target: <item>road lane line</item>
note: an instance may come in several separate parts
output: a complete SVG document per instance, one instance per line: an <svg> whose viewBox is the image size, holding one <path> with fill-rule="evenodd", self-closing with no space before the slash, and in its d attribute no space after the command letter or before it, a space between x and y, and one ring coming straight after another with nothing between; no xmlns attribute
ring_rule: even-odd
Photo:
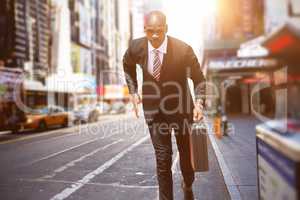
<svg viewBox="0 0 300 200"><path fill-rule="evenodd" d="M144 142L149 139L149 135L142 138L124 150L119 153L108 161L99 167L95 170L91 172L75 183L71 185L72 186L66 188L62 191L51 198L50 200L62 200L67 198L86 184L90 182L94 177L102 173L102 172L110 167L119 160L126 154Z"/></svg>
<svg viewBox="0 0 300 200"><path fill-rule="evenodd" d="M18 138L0 142L0 145L8 144L17 142L31 139L40 137L47 136L53 134L61 133L66 134L62 132L70 133L74 131L80 127L78 126L71 126L73 127L62 128L54 130L51 130L44 133L38 133L34 135L26 136ZM82 125L81 125L82 127L80 128L85 128L90 125L95 125L99 123L101 123L101 125L105 125L112 122L121 121L125 121L133 117L130 116L128 115L117 115L115 116L105 117L102 122L100 118L99 122ZM117 119L111 119L115 117L117 117Z"/></svg>
<svg viewBox="0 0 300 200"><path fill-rule="evenodd" d="M67 149L57 152L41 158L33 161L24 165L24 167L27 166L29 166L41 161L51 158L66 152L69 151L70 151L82 146L96 141L100 139L98 138L91 140L88 141L75 146L73 146Z"/></svg>
<svg viewBox="0 0 300 200"><path fill-rule="evenodd" d="M33 161L24 165L21 166L24 167L29 166L41 161L51 158L66 152L82 146L86 144L91 143L97 140L105 139L106 138L110 138L116 135L121 134L119 133L117 134L111 134L106 136L108 137L101 137L91 140L88 141L78 145L70 147L70 148L63 150L59 152L57 152L47 156L41 158ZM126 130L128 129L124 130L124 131L128 131Z"/></svg>
<svg viewBox="0 0 300 200"><path fill-rule="evenodd" d="M104 147L97 148L97 149L87 154L86 154L75 160L71 161L68 163L54 170L54 172L52 174L46 175L40 178L43 179L48 179L52 178L58 173L60 173L71 167L75 166L75 164L82 161L87 158L92 156L100 151L104 150L113 145L121 142L125 140L124 139L120 139L116 141L104 146Z"/></svg>
<svg viewBox="0 0 300 200"><path fill-rule="evenodd" d="M172 170L172 174L175 174L176 170L176 166L178 162L179 158L179 152L177 152L176 156L171 169Z"/></svg>
<svg viewBox="0 0 300 200"><path fill-rule="evenodd" d="M108 186L124 188L141 189L156 189L159 187L156 185L145 186L137 185L128 185L120 184L119 182L115 183L97 183L89 182L91 183L87 183L84 185L89 185L104 186ZM35 183L39 182L52 183L63 183L72 184L76 184L79 182L69 181L62 180L48 179L19 179L19 181L33 182Z"/></svg>
<svg viewBox="0 0 300 200"><path fill-rule="evenodd" d="M37 133L37 135L34 135L26 136L18 138L5 141L0 142L0 145L8 144L16 142L21 141L27 140L40 137L47 136L53 134L60 133L64 134L71 133L73 132L69 132L74 130L71 130L75 127L69 127L71 128L67 128L56 130L51 130L47 132L43 133Z"/></svg>
<svg viewBox="0 0 300 200"><path fill-rule="evenodd" d="M95 124L85 124L85 126L79 127L71 127L75 133L73 132L69 132L63 133L63 135L56 136L47 139L36 141L30 143L26 143L25 145L29 145L36 144L43 142L56 141L54 140L60 139L65 137L74 136L79 136L83 134L81 133L83 130L87 131L88 130L88 126L97 126L97 124L93 123ZM111 121L101 124L101 127L98 128L103 129L104 129L111 123L115 121ZM108 138L117 134L109 134L111 135L107 135L99 137L99 139L103 139ZM80 129L84 129L81 131L80 133ZM47 134L45 136L49 134L47 132ZM68 131L70 131L69 128ZM57 131L59 130L54 130ZM53 133L52 131L51 133ZM68 133L70 134L67 134Z"/></svg>

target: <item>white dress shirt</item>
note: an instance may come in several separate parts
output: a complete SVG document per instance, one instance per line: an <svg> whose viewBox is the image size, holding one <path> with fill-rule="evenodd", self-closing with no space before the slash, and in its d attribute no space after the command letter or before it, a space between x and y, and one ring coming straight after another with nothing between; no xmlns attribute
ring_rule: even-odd
<svg viewBox="0 0 300 200"><path fill-rule="evenodd" d="M155 49L148 40L148 68L147 68L149 73L152 75L153 75L153 62L155 54L153 50L155 50ZM167 43L168 41L167 36L166 36L163 42L159 48L156 49L159 51L159 57L161 65L163 62L164 53L165 55L167 52Z"/></svg>

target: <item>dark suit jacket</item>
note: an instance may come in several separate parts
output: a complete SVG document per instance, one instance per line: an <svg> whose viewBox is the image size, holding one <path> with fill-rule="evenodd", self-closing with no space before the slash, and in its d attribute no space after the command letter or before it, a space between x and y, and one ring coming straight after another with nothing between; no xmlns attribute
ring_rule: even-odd
<svg viewBox="0 0 300 200"><path fill-rule="evenodd" d="M204 83L205 79L200 68L200 65L191 47L185 43L173 37L168 36L167 52L164 56L161 68L160 80L158 82L154 80L152 75L148 71L147 67L148 61L148 42L146 37L133 40L130 44L123 58L123 65L127 84L129 88L129 92L132 94L137 92L136 64L138 64L142 67L143 75L142 98L144 112L146 121L151 120L154 114L156 114L159 110L167 116L174 117L181 119L186 118L192 121L193 110L194 106L188 85L187 78L192 78L195 88L196 96L204 96L205 91L205 87L199 83ZM196 87L200 85L203 87Z"/></svg>

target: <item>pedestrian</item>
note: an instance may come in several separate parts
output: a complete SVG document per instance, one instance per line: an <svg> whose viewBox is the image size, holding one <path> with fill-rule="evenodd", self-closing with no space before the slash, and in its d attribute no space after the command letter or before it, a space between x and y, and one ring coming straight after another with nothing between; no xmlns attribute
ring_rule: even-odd
<svg viewBox="0 0 300 200"><path fill-rule="evenodd" d="M161 11L151 11L145 18L144 30L147 37L138 38L130 42L129 47L124 55L123 64L127 84L129 88L130 98L137 110L138 108L137 104L142 103L145 119L148 126L156 158L157 177L159 186L159 200L173 200L173 184L171 167L172 165L172 154L171 131L174 129L180 161L180 166L183 178L181 185L185 199L194 199L192 188L194 177L194 172L191 163L189 144L189 125L195 120L200 120L202 117L202 108L204 92L204 77L201 71L199 63L191 47L185 43L173 37L167 35L168 27L166 21L166 17ZM138 89L136 67L137 64L141 66L143 74L142 97L138 93ZM194 84L196 100L194 104L188 85L188 78L192 79Z"/></svg>

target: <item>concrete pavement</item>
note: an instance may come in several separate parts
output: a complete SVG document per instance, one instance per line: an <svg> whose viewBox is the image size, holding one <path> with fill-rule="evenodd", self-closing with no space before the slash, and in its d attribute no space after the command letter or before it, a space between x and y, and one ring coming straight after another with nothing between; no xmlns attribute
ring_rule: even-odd
<svg viewBox="0 0 300 200"><path fill-rule="evenodd" d="M214 149L217 153L217 156L228 188L233 190L233 195L236 199L251 200L258 199L257 190L257 164L256 157L255 126L260 122L252 116L246 115L236 115L232 116L229 116L229 122L232 129L228 136L222 138L221 140L211 136L212 141L216 145Z"/></svg>

